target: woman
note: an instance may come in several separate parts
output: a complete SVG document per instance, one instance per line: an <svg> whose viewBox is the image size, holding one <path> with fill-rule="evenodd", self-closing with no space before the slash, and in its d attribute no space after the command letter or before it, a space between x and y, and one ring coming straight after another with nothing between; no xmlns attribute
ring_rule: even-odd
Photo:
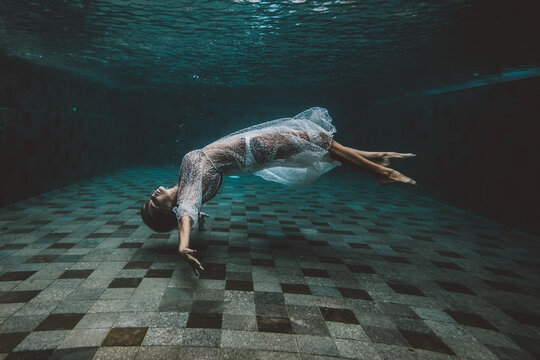
<svg viewBox="0 0 540 360"><path fill-rule="evenodd" d="M141 211L142 220L156 232L167 232L179 227L179 254L188 261L197 275L204 269L193 255L195 251L189 248L190 231L207 215L200 212L201 205L214 197L221 184L223 176L247 172L251 172L267 180L274 181L294 187L303 187L313 182L324 173L339 165L343 162L370 173L382 184L400 182L416 185L415 181L388 167L390 159L411 157L416 155L390 152L368 152L346 147L333 140L333 135L336 130L326 109L314 107L293 117L270 121L241 130L220 139L201 149L192 151L184 156L181 166L178 184L171 188L159 187L143 205Z"/></svg>

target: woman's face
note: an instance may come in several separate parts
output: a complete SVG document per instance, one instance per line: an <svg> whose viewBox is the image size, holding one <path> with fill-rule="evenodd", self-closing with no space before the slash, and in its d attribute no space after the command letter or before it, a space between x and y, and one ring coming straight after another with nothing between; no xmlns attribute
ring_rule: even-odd
<svg viewBox="0 0 540 360"><path fill-rule="evenodd" d="M167 189L162 186L161 186L155 190L150 199L150 206L156 209L163 209L167 208L170 204L172 200L171 191L171 189Z"/></svg>

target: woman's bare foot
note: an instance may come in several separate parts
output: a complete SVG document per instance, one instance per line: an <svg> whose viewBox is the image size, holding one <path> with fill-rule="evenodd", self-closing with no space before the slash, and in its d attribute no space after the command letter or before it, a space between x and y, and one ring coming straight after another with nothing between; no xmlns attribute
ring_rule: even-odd
<svg viewBox="0 0 540 360"><path fill-rule="evenodd" d="M402 174L395 170L391 169L389 169L389 173L386 175L376 175L377 179L381 185L387 185L396 182L400 182L409 184L414 185L416 185L416 181Z"/></svg>
<svg viewBox="0 0 540 360"><path fill-rule="evenodd" d="M386 152L368 152L357 150L360 155L377 164L383 166L387 167L391 164L391 160L396 159L405 159L410 158L416 156L416 154L408 153Z"/></svg>

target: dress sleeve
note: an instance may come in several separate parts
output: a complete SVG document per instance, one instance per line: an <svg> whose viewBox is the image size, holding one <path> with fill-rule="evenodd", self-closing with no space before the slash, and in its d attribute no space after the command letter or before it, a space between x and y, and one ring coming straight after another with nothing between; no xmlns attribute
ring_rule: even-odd
<svg viewBox="0 0 540 360"><path fill-rule="evenodd" d="M183 158L180 170L178 195L177 200L177 207L172 208L179 222L182 216L187 215L192 219L192 225L191 229L194 229L198 220L198 216L202 203L202 180L203 176L202 161L202 154L196 150L188 153Z"/></svg>
<svg viewBox="0 0 540 360"><path fill-rule="evenodd" d="M183 215L189 216L192 220L191 230L195 229L198 221L198 217L202 204L207 201L216 192L220 185L221 175L214 168L211 162L204 154L202 150L194 150L185 155L182 161L179 178L179 185L177 201L177 206L172 209L176 216L179 222Z"/></svg>

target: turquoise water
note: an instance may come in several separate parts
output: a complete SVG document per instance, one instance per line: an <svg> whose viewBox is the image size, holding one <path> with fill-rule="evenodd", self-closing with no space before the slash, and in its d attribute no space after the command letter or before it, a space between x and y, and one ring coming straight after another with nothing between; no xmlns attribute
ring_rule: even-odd
<svg viewBox="0 0 540 360"><path fill-rule="evenodd" d="M0 12L0 47L2 53L85 76L116 87L165 88L177 89L200 85L221 86L309 86L346 85L372 89L387 97L394 94L448 86L502 73L508 69L538 64L540 53L533 12L528 11L533 2L472 1L460 0L444 1L280 1L170 1L157 3L149 1L64 1L22 2L9 0L3 2Z"/></svg>

